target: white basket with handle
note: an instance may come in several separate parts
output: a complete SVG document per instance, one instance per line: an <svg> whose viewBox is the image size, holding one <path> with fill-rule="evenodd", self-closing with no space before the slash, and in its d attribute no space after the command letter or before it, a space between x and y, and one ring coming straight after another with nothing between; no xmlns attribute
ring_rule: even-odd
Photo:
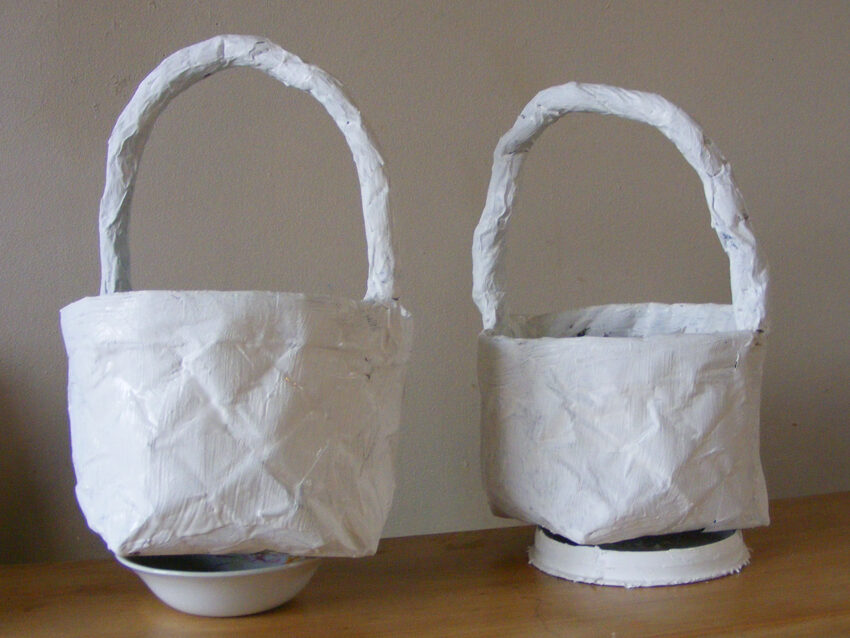
<svg viewBox="0 0 850 638"><path fill-rule="evenodd" d="M412 319L398 302L394 288L395 264L383 163L355 107L332 77L264 39L228 34L188 47L169 56L143 81L117 121L109 141L105 189L100 206L101 294L74 302L61 310L61 324L69 359L68 401L78 500L88 522L118 555L252 552L270 550L300 555L363 555L375 552L394 492L393 466L405 370L411 347ZM326 296L260 291L130 291L128 229L131 194L144 145L158 113L180 92L213 73L232 67L252 67L314 96L333 118L351 149L360 183L368 256L367 292L361 301Z"/></svg>
<svg viewBox="0 0 850 638"><path fill-rule="evenodd" d="M759 455L759 414L767 274L749 227L744 206L727 162L687 114L660 96L601 85L572 83L543 90L530 102L496 147L488 195L473 241L473 297L481 313L484 328L479 337L479 377L481 397L482 461L489 502L495 513L536 524L576 544L593 545L694 530L730 530L768 524L767 496ZM713 226L730 261L732 304L623 304L599 306L537 316L509 315L505 299L504 247L521 163L535 140L547 126L571 111L610 114L653 125L673 142L703 182Z"/></svg>

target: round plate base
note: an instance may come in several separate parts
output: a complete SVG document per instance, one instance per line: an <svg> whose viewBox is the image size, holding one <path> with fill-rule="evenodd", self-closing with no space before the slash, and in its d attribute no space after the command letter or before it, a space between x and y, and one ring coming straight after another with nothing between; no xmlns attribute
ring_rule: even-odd
<svg viewBox="0 0 850 638"><path fill-rule="evenodd" d="M740 571L749 561L749 555L740 531L703 533L697 532L650 537L597 546L578 545L543 528L538 528L530 555L530 563L547 574L574 581L595 584L628 587L659 586L690 583L719 577Z"/></svg>

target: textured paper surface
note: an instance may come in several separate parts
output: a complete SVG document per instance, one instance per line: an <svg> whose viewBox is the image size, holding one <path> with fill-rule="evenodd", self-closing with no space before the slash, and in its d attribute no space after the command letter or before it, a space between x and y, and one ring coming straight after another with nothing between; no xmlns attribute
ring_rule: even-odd
<svg viewBox="0 0 850 638"><path fill-rule="evenodd" d="M116 553L250 552L271 549L301 555L361 555L374 552L391 503L394 486L393 468L405 366L410 350L410 320L401 307L282 293L141 291L86 298L62 310L62 326L69 357L69 408L78 499L89 523Z"/></svg>
<svg viewBox="0 0 850 638"><path fill-rule="evenodd" d="M721 530L768 524L767 495L759 457L759 413L767 275L728 164L694 122L679 109L659 96L604 86L572 83L543 91L532 100L497 146L487 201L473 240L473 297L481 312L484 329L479 338L479 377L482 406L482 460L488 496L494 513L538 524L581 544L609 543L636 537L700 529ZM712 223L730 260L733 305L700 304L627 304L595 307L531 317L508 313L504 288L504 249L521 163L537 136L560 116L576 110L612 114L651 124L672 140L703 180Z"/></svg>
<svg viewBox="0 0 850 638"><path fill-rule="evenodd" d="M227 553L272 550L300 555L358 556L375 552L395 488L393 466L406 362L411 350L412 319L394 298L394 253L383 163L357 111L334 79L266 40L247 36L220 36L174 53L146 78L117 121L108 146L106 182L100 212L102 295L79 300L61 310L61 324L69 359L69 415L78 500L88 522L117 554ZM157 115L176 94L214 72L233 66L254 67L317 98L328 110L350 146L360 180L369 262L366 297L360 301L287 292L130 291L128 236L130 198L144 144Z"/></svg>
<svg viewBox="0 0 850 638"><path fill-rule="evenodd" d="M757 429L763 347L755 347L752 332L733 332L718 334L661 335L643 338L582 337L524 339L482 335L479 339L479 378L482 395L482 459L492 506L497 513L539 524L581 544L607 543L642 536L697 529L720 530L754 526L767 522L765 491L758 455Z"/></svg>

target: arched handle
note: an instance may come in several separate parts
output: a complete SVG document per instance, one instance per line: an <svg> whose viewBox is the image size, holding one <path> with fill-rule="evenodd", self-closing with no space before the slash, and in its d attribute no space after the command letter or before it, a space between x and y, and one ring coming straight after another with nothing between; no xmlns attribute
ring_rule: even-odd
<svg viewBox="0 0 850 638"><path fill-rule="evenodd" d="M507 227L516 194L516 181L525 155L545 128L568 112L591 112L614 115L653 125L672 141L702 180L713 226L730 261L731 291L736 325L739 329L758 331L765 330L767 270L757 251L755 239L749 227L743 200L733 178L730 166L697 124L682 110L659 95L594 84L569 83L541 91L527 104L511 129L501 138L496 147L486 203L473 238L473 298L481 314L484 329L500 330L507 315L504 290L505 280L504 251Z"/></svg>
<svg viewBox="0 0 850 638"><path fill-rule="evenodd" d="M164 107L179 93L213 73L232 67L250 67L260 70L286 85L306 91L321 103L340 129L352 153L360 184L368 257L367 300L390 301L395 297L394 283L395 265L390 216L388 209L388 184L383 168L383 162L357 110L336 80L320 69L305 62L271 42L254 36L221 35L178 51L168 57L144 79L116 122L108 144L105 188L101 199L99 223L101 264L101 294L130 290L128 233L130 206L138 166L151 128Z"/></svg>

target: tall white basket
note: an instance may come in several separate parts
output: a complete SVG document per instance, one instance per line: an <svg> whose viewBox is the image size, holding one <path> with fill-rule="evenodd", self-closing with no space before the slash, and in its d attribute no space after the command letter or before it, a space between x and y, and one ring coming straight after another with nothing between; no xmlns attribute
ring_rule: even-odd
<svg viewBox="0 0 850 638"><path fill-rule="evenodd" d="M216 554L270 550L300 555L363 555L375 552L394 492L393 466L406 363L411 349L412 319L397 301L394 285L395 263L384 166L358 111L332 77L268 41L253 36L219 36L181 50L166 58L142 83L118 119L108 145L106 181L100 209L101 295L78 300L61 310L61 324L69 359L68 401L78 500L89 524L116 554ZM368 256L367 291L363 300L280 292L131 291L129 276L128 223L134 182L145 142L159 112L180 92L209 75L231 67L252 67L315 97L333 118L351 149L360 183Z"/></svg>
<svg viewBox="0 0 850 638"><path fill-rule="evenodd" d="M473 297L482 315L483 329L479 337L479 377L481 397L482 459L488 498L494 513L537 524L542 528L537 549L556 538L565 547L608 544L643 537L701 530L709 533L768 524L766 490L759 455L759 413L767 275L748 224L743 202L726 161L687 114L660 96L607 86L572 83L543 90L529 103L496 147L488 195L473 241ZM653 125L672 141L702 180L713 226L730 261L732 304L616 304L535 316L511 315L506 308L504 250L520 167L533 142L547 126L571 111L610 114ZM618 577L616 564L612 572L558 573L575 579L616 584L658 584L630 576ZM742 565L747 557L739 536L730 561ZM699 579L672 571L662 582Z"/></svg>

